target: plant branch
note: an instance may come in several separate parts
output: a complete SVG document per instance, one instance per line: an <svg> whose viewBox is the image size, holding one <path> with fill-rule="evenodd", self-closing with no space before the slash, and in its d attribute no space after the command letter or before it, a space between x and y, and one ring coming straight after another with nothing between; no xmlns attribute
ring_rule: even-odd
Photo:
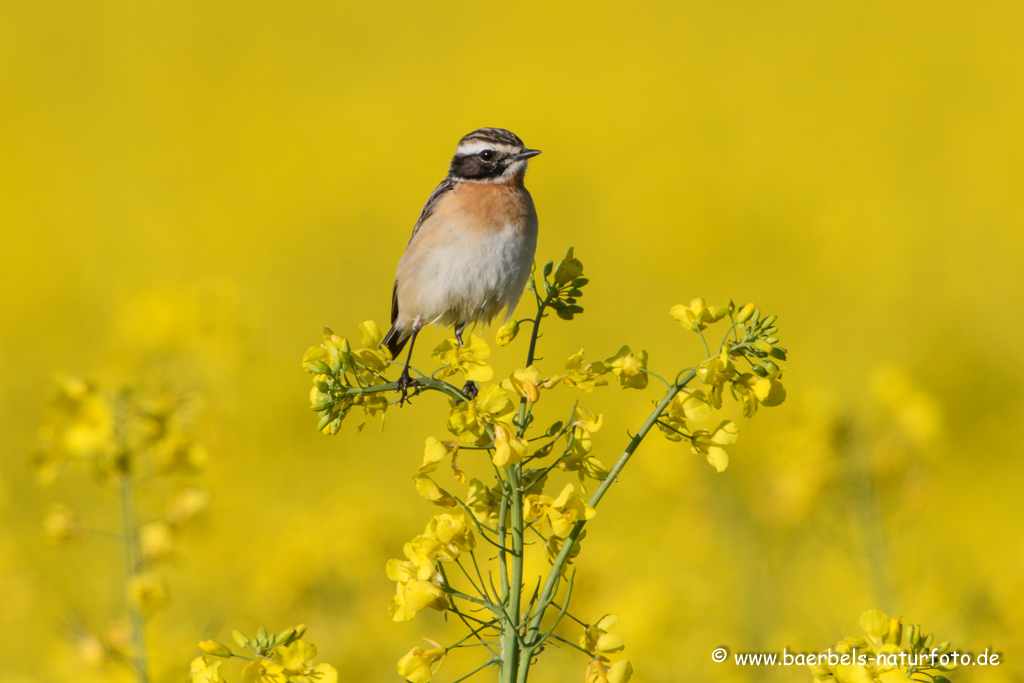
<svg viewBox="0 0 1024 683"><path fill-rule="evenodd" d="M135 521L133 474L127 471L121 474L120 492L125 558L126 582L131 581L138 569L138 531ZM148 666L145 640L144 619L140 609L129 596L127 609L131 626L132 652L132 663L139 683L148 683Z"/></svg>
<svg viewBox="0 0 1024 683"><path fill-rule="evenodd" d="M696 371L691 370L680 378L670 387L634 437L630 441L624 451L588 502L591 507L596 507L614 481L628 462L637 448L657 422L671 401L696 375ZM541 644L539 636L541 623L547 608L551 605L559 578L575 543L586 524L586 520L579 520L574 526L565 539L561 549L553 563L537 604L531 615L524 640L531 649ZM528 671L530 659L526 658L523 664L523 669ZM525 670L520 675L519 681L526 681Z"/></svg>

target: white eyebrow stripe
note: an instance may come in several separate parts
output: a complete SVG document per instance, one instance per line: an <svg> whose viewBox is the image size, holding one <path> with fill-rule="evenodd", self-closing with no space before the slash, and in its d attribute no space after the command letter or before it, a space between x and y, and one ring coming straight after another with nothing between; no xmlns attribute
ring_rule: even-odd
<svg viewBox="0 0 1024 683"><path fill-rule="evenodd" d="M456 151L456 155L472 155L480 152L486 149L492 149L507 154L515 153L517 149L507 144L495 143L479 140L473 140L460 144Z"/></svg>

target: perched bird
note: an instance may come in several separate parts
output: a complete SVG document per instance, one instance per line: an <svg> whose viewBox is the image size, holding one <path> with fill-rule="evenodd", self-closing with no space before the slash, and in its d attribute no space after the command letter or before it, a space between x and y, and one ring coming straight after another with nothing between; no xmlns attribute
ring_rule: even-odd
<svg viewBox="0 0 1024 683"><path fill-rule="evenodd" d="M425 324L452 325L460 347L465 327L481 322L490 322L503 308L510 317L520 298L532 268L536 245L538 221L532 197L523 184L528 159L541 153L525 147L519 137L505 129L483 128L465 135L459 142L445 179L437 186L424 205L402 258L398 264L392 299L391 327L382 342L396 359L408 340L410 348L398 385L402 402L413 382L408 372L416 336ZM477 388L470 381L464 390L472 397Z"/></svg>

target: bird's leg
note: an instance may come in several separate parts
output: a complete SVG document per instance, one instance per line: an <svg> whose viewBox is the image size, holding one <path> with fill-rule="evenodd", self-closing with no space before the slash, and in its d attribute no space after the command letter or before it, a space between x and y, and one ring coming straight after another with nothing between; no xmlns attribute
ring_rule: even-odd
<svg viewBox="0 0 1024 683"><path fill-rule="evenodd" d="M462 388L462 393L466 396L468 400L473 400L479 392L478 388L475 382L468 380ZM454 328L454 333L460 348L464 345L462 334L465 328L465 323L459 323Z"/></svg>
<svg viewBox="0 0 1024 683"><path fill-rule="evenodd" d="M479 392L477 385L474 381L468 380L461 389L462 393L466 396L468 400L472 401L476 397Z"/></svg>
<svg viewBox="0 0 1024 683"><path fill-rule="evenodd" d="M413 324L412 331L406 363L397 381L397 389L400 394L397 406L401 407L407 399L409 388L415 385L416 381L410 377L409 370L412 353L417 336L422 326L421 320L417 317Z"/></svg>

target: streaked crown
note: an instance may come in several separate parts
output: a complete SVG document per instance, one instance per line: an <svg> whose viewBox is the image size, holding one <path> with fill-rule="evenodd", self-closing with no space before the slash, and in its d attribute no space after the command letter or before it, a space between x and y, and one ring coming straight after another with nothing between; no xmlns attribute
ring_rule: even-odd
<svg viewBox="0 0 1024 683"><path fill-rule="evenodd" d="M526 148L520 138L510 131L497 128L482 128L465 135L460 141L450 166L449 177L455 180L474 182L507 182L515 178L521 178L526 169L527 159L540 153L540 151Z"/></svg>

